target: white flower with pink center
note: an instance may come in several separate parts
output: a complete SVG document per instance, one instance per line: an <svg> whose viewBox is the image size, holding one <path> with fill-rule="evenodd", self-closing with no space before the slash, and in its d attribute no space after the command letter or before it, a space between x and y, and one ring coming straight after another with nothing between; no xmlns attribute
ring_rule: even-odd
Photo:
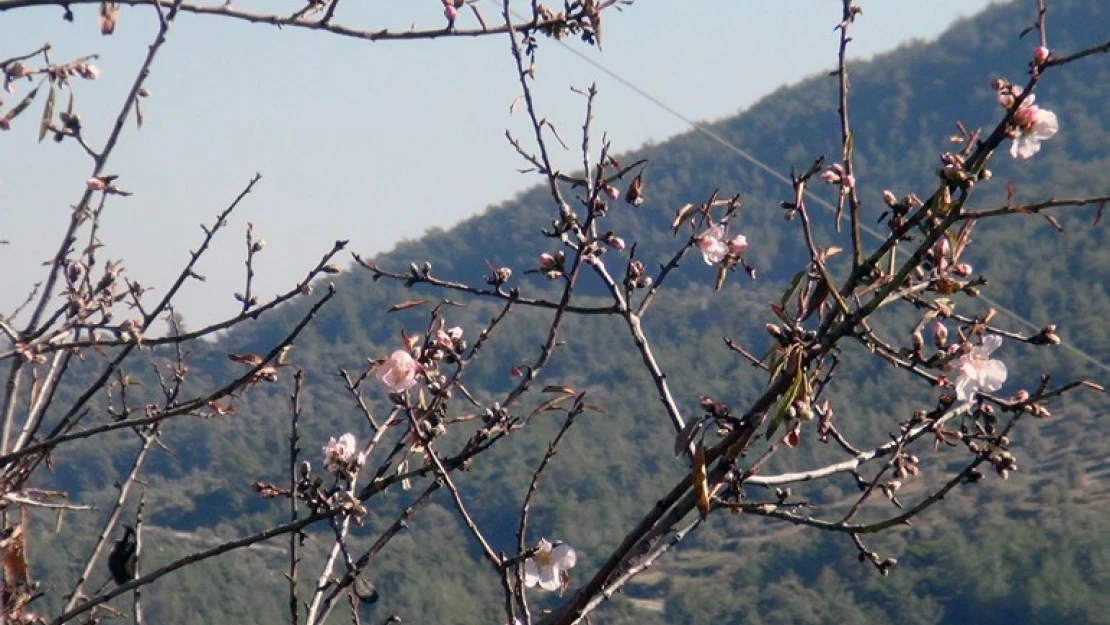
<svg viewBox="0 0 1110 625"><path fill-rule="evenodd" d="M713 265L722 261L729 252L729 244L725 241L726 233L724 225L718 224L708 230L696 239L698 248L701 253L706 264Z"/></svg>
<svg viewBox="0 0 1110 625"><path fill-rule="evenodd" d="M956 363L957 372L956 387L957 398L961 401L971 401L977 393L983 392L990 393L999 390L1007 378L1007 369L1003 361L990 359L990 355L1002 344L1002 338L993 334L984 338L981 344L972 347L970 351L959 358Z"/></svg>
<svg viewBox="0 0 1110 625"><path fill-rule="evenodd" d="M421 368L409 352L402 350L397 350L375 368L375 376L392 392L397 393L404 392L416 384L417 380L417 374Z"/></svg>
<svg viewBox="0 0 1110 625"><path fill-rule="evenodd" d="M1055 113L1031 104L1024 105L1014 114L1013 121L1018 133L1011 146L1010 152L1012 157L1018 159L1028 159L1039 151L1041 142L1055 136L1059 129L1057 117Z"/></svg>

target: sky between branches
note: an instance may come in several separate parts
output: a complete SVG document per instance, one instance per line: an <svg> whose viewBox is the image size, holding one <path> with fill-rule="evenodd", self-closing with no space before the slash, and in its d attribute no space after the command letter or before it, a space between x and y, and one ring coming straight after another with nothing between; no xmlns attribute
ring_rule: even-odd
<svg viewBox="0 0 1110 625"><path fill-rule="evenodd" d="M190 326L212 321L238 308L231 294L242 288L243 224L249 220L268 244L257 265L256 289L263 298L288 288L338 238L350 238L352 249L369 256L434 227L446 228L538 182L537 178L515 172L523 165L502 136L507 128L527 138L523 112L510 117L509 106L518 93L506 38L371 43L183 14L153 70L142 132L128 129L109 169L135 197L111 201L101 239L108 247L107 258L124 259L131 277L164 288L200 239L199 222L209 222L258 171L264 178L201 269L209 282L189 285L179 307ZM698 0L694 2L640 0L620 14L606 14L603 52L572 41L581 51L689 117L708 121L737 113L774 89L835 66L840 3L830 0ZM22 300L57 247L71 205L78 202L91 161L74 144L34 143L41 102L0 137L0 238L11 242L0 247L0 314L7 314ZM99 52L100 81L77 83L78 105L93 145L98 147L157 27L153 10L122 7L116 35L102 38L96 27L95 5L75 6L76 23L63 22L58 8L20 10L0 15L0 56L10 57L51 41L55 62ZM569 140L581 126L584 102L567 88L596 82L600 91L594 129L607 132L617 153L688 130L683 123L548 40L541 43L537 93L542 111ZM865 58L915 38L934 38L954 20L982 9L988 0L859 0L865 12L854 28L853 58ZM349 0L341 4L336 20L352 26L432 29L444 24L439 0ZM295 11L298 3L236 0L236 8ZM571 152L555 155L564 169L575 169L581 157ZM488 22L498 19L495 3L479 4ZM16 94L3 96L7 108L30 88L22 82ZM458 26L475 27L473 16L463 11Z"/></svg>

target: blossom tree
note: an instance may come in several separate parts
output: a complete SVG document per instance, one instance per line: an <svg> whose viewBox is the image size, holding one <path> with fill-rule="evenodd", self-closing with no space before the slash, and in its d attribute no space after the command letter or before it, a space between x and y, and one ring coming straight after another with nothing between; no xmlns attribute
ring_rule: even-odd
<svg viewBox="0 0 1110 625"><path fill-rule="evenodd" d="M993 184L988 166L1007 140L1014 160L1034 159L1067 122L1033 101L1036 88L1054 72L1110 49L1110 42L1071 52L1051 49L1045 0L1035 2L1035 44L1022 84L999 79L992 86L1000 106L993 129L961 129L954 151L938 155L937 180L928 192L882 192L884 237L876 246L864 244L860 176L854 162L846 52L861 9L855 0L843 0L836 76L841 152L831 164L821 155L794 172L782 193L782 213L805 242L808 256L764 321L771 347L762 359L730 339L726 346L764 375L761 394L739 408L704 396L697 415L682 410L666 371L683 364L660 361L644 325L659 294L679 271L712 272L718 290L738 271L755 280L743 224L742 195L705 194L677 208L671 225L677 241L669 262L652 269L639 257L631 236L605 227L611 212L641 207L652 188L642 162L619 164L606 140L595 146L596 87L581 88L585 111L577 163L559 163L550 143L561 140L534 95L535 63L545 38L581 38L582 45L602 45L602 23L631 1L573 0L558 11L533 1L524 18L505 0L495 20L475 1L443 0L444 24L398 32L340 24L335 0L311 0L291 15L247 12L231 5L158 0L0 0L0 12L45 5L58 6L70 20L72 4L98 4L100 32L113 33L120 10L154 11L160 24L105 142L95 146L82 130L82 121L71 94L75 80L96 80L103 70L88 57L57 61L46 46L0 61L8 100L0 107L0 129L19 131L33 103L43 104L36 131L89 156L91 173L73 187L78 199L45 274L24 309L1 318L0 328L10 343L0 356L6 370L0 467L4 515L1 542L4 622L90 622L110 615L113 599L130 594L135 621L142 622L141 589L190 565L278 537L288 538L290 622L323 623L343 600L373 602L378 596L370 579L377 556L432 496L444 491L503 592L503 602L490 608L490 622L562 624L583 622L630 580L650 568L716 512L726 510L844 535L878 572L886 574L897 561L866 546L867 536L904 524L991 469L1004 477L1018 467L1009 444L1023 418L1049 416L1048 402L1078 388L1102 389L1085 379L1005 392L1007 341L1049 346L1059 342L1054 325L1026 336L993 325L994 311L966 315L962 309L985 283L963 259L979 221L1095 204L1097 197L973 211L968 203L976 189ZM402 336L390 354L369 354L366 373L340 375L352 409L373 432L367 441L345 432L302 454L299 429L306 378L293 349L301 332L335 294L326 282L347 242L338 241L284 293L264 303L252 292L251 270L265 243L246 229L246 287L236 295L239 313L202 329L186 332L173 312L182 284L199 278L195 266L260 180L256 177L214 218L173 282L155 299L118 264L104 263L95 237L108 204L128 200L129 190L108 168L126 121L141 116L144 85L180 13L322 31L370 41L499 36L507 42L531 136L508 138L551 195L551 218L530 267L491 267L482 285L440 278L430 262L399 270L353 255L374 278L497 303L501 311L482 328L453 327L447 304L432 305L424 330ZM571 316L618 318L658 397L644 400L643 413L664 415L687 474L650 505L593 571L580 566L573 536L549 536L550 528L531 528L529 509L566 436L585 413L601 409L587 393L544 378ZM290 389L288 483L255 482L257 496L288 503L289 519L149 570L143 566L142 522L123 523L145 460L174 419L229 415L263 385ZM59 613L39 613L29 559L34 550L26 511L62 508L90 513L85 505L36 488L35 478L74 441L129 432L137 433L133 462ZM513 552L496 551L455 479L493 447L510 445L539 413L566 415L521 498ZM906 372L934 391L932 403L891 420L888 438L854 441L840 430L829 392L843 347L860 346L886 366ZM215 388L196 393L190 386L189 345L299 299L310 301L300 323L262 354L228 354L240 368ZM466 388L470 367L513 312L527 307L553 312L538 353L520 354L511 391L497 398L477 396ZM846 475L856 478L861 492L844 515L810 516L788 486ZM916 476L928 445L958 450L965 459L960 469L902 502L898 490ZM830 442L844 457L824 466L768 474L767 462L782 451L812 441ZM407 499L391 523L368 543L349 531L388 490ZM836 240L821 240L809 208L811 182L837 189ZM316 528L331 541L304 593L300 536ZM158 389L145 403L128 396L132 369L153 365ZM878 311L892 311L913 326L904 336L883 336L868 322ZM589 274L605 286L607 302L581 297L578 285ZM555 297L530 295L530 273L556 285ZM560 594L554 608L538 610L528 599L543 591ZM97 588L91 581L106 560L116 585ZM466 31L458 22L468 10L480 26ZM879 521L858 521L864 507L884 514ZM466 433L460 445L443 436L452 428ZM400 311L431 303L411 299L393 307ZM79 361L93 376L71 376Z"/></svg>

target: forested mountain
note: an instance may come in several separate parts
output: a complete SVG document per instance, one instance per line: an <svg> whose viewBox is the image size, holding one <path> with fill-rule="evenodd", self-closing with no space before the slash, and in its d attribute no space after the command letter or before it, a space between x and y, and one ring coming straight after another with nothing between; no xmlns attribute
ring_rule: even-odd
<svg viewBox="0 0 1110 625"><path fill-rule="evenodd" d="M873 546L900 559L887 578L857 564L848 539L760 519L719 516L597 616L594 623L681 624L942 623L1015 624L1110 623L1110 406L1103 395L1070 397L1048 420L1023 423L1014 437L1021 468L1004 482L993 475L979 485L963 487L909 528L878 538ZM744 207L732 227L747 236L756 282L737 274L716 294L711 270L689 255L643 324L681 404L693 410L702 394L739 406L757 396L766 376L734 356L721 340L728 335L761 354L769 342L763 327L791 275L808 257L798 228L784 221L779 204L792 190L698 132L619 156L624 163L648 158L644 206L613 205L608 226L631 243L648 265L665 261L684 243L669 230L676 208L720 190L722 196L740 195ZM584 389L604 413L585 416L559 452L532 512L533 528L574 543L586 569L604 558L634 519L689 469L672 455L673 433L645 373L619 318L573 318L542 382ZM856 163L867 223L882 213L881 189L927 196L956 120L970 127L991 127L1001 114L989 83L995 77L1022 78L1033 43L1017 35L1033 22L1030 2L1000 4L957 24L937 41L915 43L851 67ZM251 482L283 479L288 442L289 386L253 390L231 415L208 421L173 422L150 463L145 509L151 563L282 520L286 506L256 497ZM1057 322L1061 337L1098 362L1110 362L1110 265L1105 227L1092 227L1095 208L1057 212L1063 233L1039 216L980 223L971 264L992 281L981 292L1038 326ZM446 309L451 324L478 329L498 310L498 304L418 286L409 290L356 266L334 278L338 293L296 342L292 360L307 371L301 442L309 455L338 432L370 433L334 372L341 366L357 373L397 347L400 330L421 330L427 322L426 308L386 313L399 300L448 296L466 305ZM367 623L396 612L408 623L501 623L498 589L443 495L414 518L405 537L389 545L374 573L382 598ZM1005 155L993 161L995 183L977 188L974 208L999 207L1011 181L1016 202L1106 194L1110 132L1110 57L1102 55L1045 77L1036 99L1059 114L1061 131L1031 162L1013 162ZM539 233L553 215L549 192L537 188L447 230L401 244L372 261L400 272L430 259L436 276L479 284L489 265L514 268L514 284L531 297L553 292L551 283L524 273L553 243ZM272 623L284 618L282 546L274 542L164 579L145 595L150 623ZM840 152L834 79L822 75L774 92L741 114L709 124L712 131L784 174ZM531 425L511 447L491 450L458 480L499 549L511 550L517 508L557 421ZM858 355L848 354L833 397L845 430L882 436L936 392ZM549 313L511 314L468 373L471 391L489 399L511 387L510 367L533 355ZM128 466L127 433L59 455L53 478L82 501L106 506L116 494L108 485ZM288 305L190 355L191 384L200 389L237 366L226 354L262 350L298 322L309 305ZM1110 39L1110 7L1102 0L1070 0L1053 5L1050 36L1054 49L1066 51ZM1009 389L1032 388L1043 371L1107 382L1107 372L1062 346L1051 351L1012 345ZM51 519L40 527L53 551L34 554L40 567L53 570L85 554L88 546L61 539ZM369 541L415 494L398 490L376 500L355 540ZM805 494L815 505L833 507L857 490L848 477ZM829 454L817 441L809 441L779 460L810 467ZM820 239L847 247L845 234L833 231L831 214L818 211ZM950 461L940 452L922 462L941 469ZM585 283L585 292L602 296L600 284ZM385 409L385 395L373 399L375 411Z"/></svg>

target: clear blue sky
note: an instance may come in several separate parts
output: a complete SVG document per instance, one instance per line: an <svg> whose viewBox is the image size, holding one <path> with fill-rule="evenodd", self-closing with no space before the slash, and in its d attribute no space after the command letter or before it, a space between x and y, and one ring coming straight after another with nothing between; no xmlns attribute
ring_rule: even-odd
<svg viewBox="0 0 1110 625"><path fill-rule="evenodd" d="M338 238L350 238L352 250L371 255L435 226L445 228L535 183L535 178L515 173L522 165L502 135L508 127L524 137L523 115L509 116L509 104L518 93L505 38L372 43L183 14L153 70L143 130L127 129L110 168L136 196L110 202L102 237L109 258L125 260L131 277L165 287L200 238L199 222L210 220L257 171L265 178L201 268L209 283L190 285L182 310L191 326L235 310L232 293L242 288L243 223L250 221L269 244L259 260L257 288L264 297L289 287ZM638 0L621 13L607 13L602 52L575 42L574 46L689 117L706 120L732 115L778 87L834 67L840 2L833 0L700 0L696 2ZM74 144L34 143L40 104L20 118L13 132L0 134L0 238L12 242L0 248L0 311L9 312L40 277L92 165ZM107 115L119 105L157 26L152 10L122 7L116 36L102 37L96 29L95 5L75 6L76 24L64 23L58 9L29 9L1 15L0 56L7 57L52 42L56 61L98 52L102 79L78 84L78 107L96 146L107 131ZM581 124L582 101L567 88L597 82L601 92L594 128L606 131L619 151L687 131L682 123L551 42L543 41L537 75L542 112L570 137ZM988 0L859 0L865 12L855 27L854 58L869 57L913 38L933 38L954 20L982 9ZM342 23L367 28L436 27L442 23L440 0L345 0L336 15ZM304 3L236 0L238 9L292 11ZM565 169L575 169L580 157L571 152L556 155ZM490 22L496 19L495 4L479 4ZM24 83L17 94L3 96L8 107L27 91ZM472 26L470 12L461 12L460 26Z"/></svg>

